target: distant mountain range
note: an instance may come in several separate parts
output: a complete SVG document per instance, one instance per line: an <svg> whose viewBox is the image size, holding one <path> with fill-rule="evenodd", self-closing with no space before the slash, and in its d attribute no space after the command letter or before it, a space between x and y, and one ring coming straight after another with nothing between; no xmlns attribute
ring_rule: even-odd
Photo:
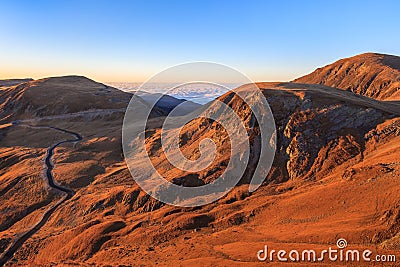
<svg viewBox="0 0 400 267"><path fill-rule="evenodd" d="M23 79L10 79L0 80L0 87L5 86L11 86L26 82L33 81L33 79L31 78L27 78Z"/></svg>
<svg viewBox="0 0 400 267"><path fill-rule="evenodd" d="M3 120L9 121L19 119L26 119L38 117L62 115L63 114L85 112L94 112L97 110L124 110L127 106L132 96L132 92L125 92L104 84L98 83L92 80L82 76L64 76L62 77L53 77L36 80L28 79L17 79L0 81L0 84L9 84L0 88L0 122ZM143 102L151 105L156 97L161 99L156 103L154 112L161 114L167 114L175 107L180 104L185 103L181 108L181 112L190 112L202 105L165 95L145 93L139 93Z"/></svg>

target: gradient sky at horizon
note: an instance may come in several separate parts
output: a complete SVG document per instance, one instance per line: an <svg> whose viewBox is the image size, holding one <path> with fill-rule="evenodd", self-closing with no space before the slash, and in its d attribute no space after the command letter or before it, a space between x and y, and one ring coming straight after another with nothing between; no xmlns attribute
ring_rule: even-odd
<svg viewBox="0 0 400 267"><path fill-rule="evenodd" d="M83 75L101 82L141 82L169 66L192 61L209 61L225 64L241 71L256 81L287 81L310 72L314 69L342 58L365 52L375 52L400 55L400 1L202 1L96 1L92 0L50 1L18 1L6 0L0 2L0 58L1 64L0 79L29 77L36 78L74 74Z"/></svg>

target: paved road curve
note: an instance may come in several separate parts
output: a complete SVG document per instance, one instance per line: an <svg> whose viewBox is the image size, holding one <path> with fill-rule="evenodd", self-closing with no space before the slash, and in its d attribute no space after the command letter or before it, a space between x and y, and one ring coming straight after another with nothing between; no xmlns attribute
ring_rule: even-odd
<svg viewBox="0 0 400 267"><path fill-rule="evenodd" d="M53 145L47 149L47 153L44 161L46 166L45 175L47 179L49 186L57 190L65 193L62 199L44 213L40 221L34 225L31 229L18 238L6 251L0 258L0 266L3 266L6 262L12 258L14 254L29 238L43 227L57 208L72 197L74 195L74 191L71 189L63 187L57 184L54 179L52 171L54 167L52 160L54 153L55 148L65 143L74 143L78 142L82 140L82 136L77 133L59 128L50 126L38 126L22 125L27 127L36 128L44 128L51 129L63 132L72 135L75 139L69 139L61 141Z"/></svg>

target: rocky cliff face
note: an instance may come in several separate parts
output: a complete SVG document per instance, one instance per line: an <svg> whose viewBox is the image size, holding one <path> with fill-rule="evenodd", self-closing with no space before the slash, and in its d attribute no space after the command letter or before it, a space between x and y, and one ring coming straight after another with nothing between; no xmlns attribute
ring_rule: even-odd
<svg viewBox="0 0 400 267"><path fill-rule="evenodd" d="M366 139L365 135L381 123L399 115L394 111L398 109L398 105L386 106L381 103L367 98L361 98L345 91L341 91L337 89L318 86L292 83L270 84L259 84L271 106L278 129L278 146L276 168L284 168L278 173L285 174L278 179L317 179L325 176L334 169L353 158L361 161L365 149Z"/></svg>
<svg viewBox="0 0 400 267"><path fill-rule="evenodd" d="M373 53L367 53L340 60L324 67L319 68L310 74L294 80L293 82L315 84L321 84L342 89L351 91L358 94L381 100L400 100L400 57Z"/></svg>

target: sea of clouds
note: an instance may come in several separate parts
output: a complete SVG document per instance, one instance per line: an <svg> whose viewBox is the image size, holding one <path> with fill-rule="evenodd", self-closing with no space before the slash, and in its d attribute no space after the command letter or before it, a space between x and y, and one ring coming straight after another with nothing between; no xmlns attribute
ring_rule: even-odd
<svg viewBox="0 0 400 267"><path fill-rule="evenodd" d="M219 85L207 83L196 83L188 84L177 86L175 84L163 83L147 83L143 85L141 83L119 82L109 82L107 84L116 88L120 89L124 91L133 92L138 90L147 92L152 93L158 93L167 94L176 98L188 100L196 103L203 104L207 103L222 95L228 91L238 87L241 84L223 84Z"/></svg>

